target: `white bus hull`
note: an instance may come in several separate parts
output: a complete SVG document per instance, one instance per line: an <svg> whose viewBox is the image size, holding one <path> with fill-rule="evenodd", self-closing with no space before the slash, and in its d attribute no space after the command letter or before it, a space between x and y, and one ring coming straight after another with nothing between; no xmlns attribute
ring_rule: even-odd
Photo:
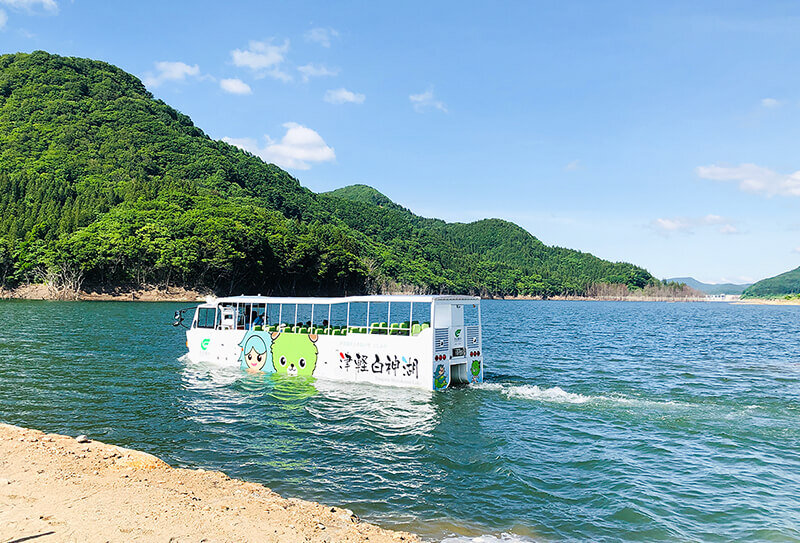
<svg viewBox="0 0 800 543"><path fill-rule="evenodd" d="M425 303L431 303L431 312L438 328L409 323L372 325L368 334L366 327L334 327L312 333L305 326L271 325L273 331L263 330L242 316L265 314L267 305L292 304L296 300L259 297L240 297L228 298L198 306L187 334L188 357L193 361L238 366L244 370L319 378L338 381L357 382L432 390L441 390L457 383L478 383L483 381L480 325L463 325L463 301L474 302L470 299L438 296L424 298ZM347 304L347 325L350 320L350 303L363 303L364 298L298 300L309 304ZM400 297L366 297L392 303ZM199 318L201 309L214 319ZM297 320L297 308L286 312ZM457 316L457 322L451 322L451 305L453 314ZM330 308L322 314L331 315Z"/></svg>

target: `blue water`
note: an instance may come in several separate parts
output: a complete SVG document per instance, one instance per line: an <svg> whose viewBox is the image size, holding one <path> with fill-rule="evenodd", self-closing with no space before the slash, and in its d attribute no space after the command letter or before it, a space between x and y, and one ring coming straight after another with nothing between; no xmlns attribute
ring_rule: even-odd
<svg viewBox="0 0 800 543"><path fill-rule="evenodd" d="M282 494L344 506L380 525L411 530L431 539L553 541L800 540L800 307L699 304L486 301L483 306L487 384L437 393L370 386L279 379L186 361L183 334L169 325L176 304L0 302L0 421L74 435L78 434L154 453L174 465L220 469L230 475L263 483Z"/></svg>

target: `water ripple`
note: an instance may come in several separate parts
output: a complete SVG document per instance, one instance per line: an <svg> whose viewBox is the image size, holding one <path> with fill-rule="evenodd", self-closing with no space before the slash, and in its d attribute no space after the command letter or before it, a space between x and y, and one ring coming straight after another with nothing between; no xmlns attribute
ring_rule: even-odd
<svg viewBox="0 0 800 543"><path fill-rule="evenodd" d="M350 507L366 519L448 541L483 543L567 540L799 540L800 495L800 308L687 304L484 302L487 383L439 393L276 377L187 360L182 334L166 325L175 304L0 302L0 420L75 435L80 433L157 454L176 465L208 467L267 484L280 493Z"/></svg>

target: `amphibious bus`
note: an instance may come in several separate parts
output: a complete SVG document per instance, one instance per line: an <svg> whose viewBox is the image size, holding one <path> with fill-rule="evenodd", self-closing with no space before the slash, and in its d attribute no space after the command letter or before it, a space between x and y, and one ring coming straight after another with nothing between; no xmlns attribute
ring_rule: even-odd
<svg viewBox="0 0 800 543"><path fill-rule="evenodd" d="M237 365L245 370L299 376L439 390L458 384L482 383L484 371L482 348L480 297L441 295L386 295L321 298L242 296L208 299L195 308L176 312L176 325L183 323L185 311L195 310L186 333L190 360Z"/></svg>

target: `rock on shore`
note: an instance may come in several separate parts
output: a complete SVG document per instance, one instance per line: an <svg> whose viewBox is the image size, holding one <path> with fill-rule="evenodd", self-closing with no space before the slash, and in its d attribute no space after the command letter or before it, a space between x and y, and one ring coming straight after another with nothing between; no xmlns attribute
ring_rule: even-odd
<svg viewBox="0 0 800 543"><path fill-rule="evenodd" d="M141 452L92 441L81 443L73 438L0 423L0 541L16 540L96 542L119 541L210 542L419 542L418 536L390 531L362 522L349 510L295 499L284 499L264 486L229 478L221 472L173 468L154 456Z"/></svg>

